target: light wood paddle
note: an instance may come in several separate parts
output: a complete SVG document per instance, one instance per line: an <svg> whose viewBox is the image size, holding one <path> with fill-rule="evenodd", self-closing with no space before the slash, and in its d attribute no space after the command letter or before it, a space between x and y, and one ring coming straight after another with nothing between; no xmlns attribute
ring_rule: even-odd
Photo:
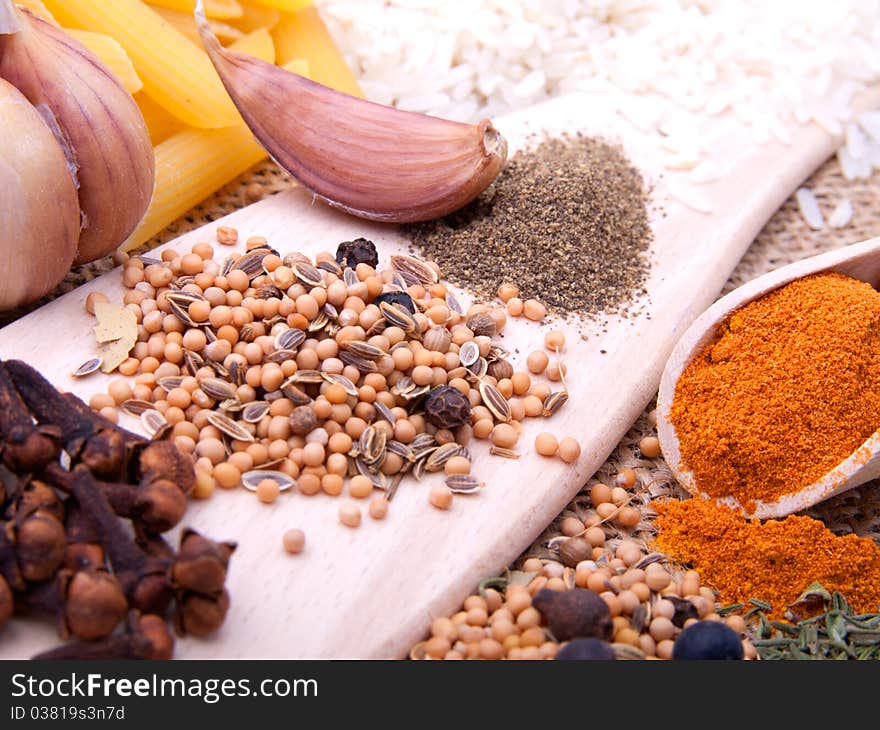
<svg viewBox="0 0 880 730"><path fill-rule="evenodd" d="M805 259L786 266L750 281L718 300L689 327L676 345L662 375L658 400L658 430L663 454L677 480L694 496L709 497L699 489L693 474L682 462L678 437L669 416L677 382L685 368L713 338L719 325L733 311L797 279L821 272L838 272L866 282L877 288L880 284L880 237ZM878 429L851 455L814 483L774 501L755 500L755 508L750 512L733 497L726 497L722 501L752 517L776 518L806 509L822 501L880 476L880 423Z"/></svg>

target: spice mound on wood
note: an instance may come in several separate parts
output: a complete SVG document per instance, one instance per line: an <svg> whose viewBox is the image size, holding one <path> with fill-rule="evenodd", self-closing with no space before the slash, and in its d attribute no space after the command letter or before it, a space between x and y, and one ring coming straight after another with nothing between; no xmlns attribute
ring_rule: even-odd
<svg viewBox="0 0 880 730"><path fill-rule="evenodd" d="M677 384L670 416L680 442L684 466L693 472L698 489L712 496L735 495L744 505L747 500L773 500L812 484L854 452L880 425L880 294L867 284L834 272L800 279L737 310L720 327L715 339L688 365Z"/></svg>
<svg viewBox="0 0 880 730"><path fill-rule="evenodd" d="M160 534L180 523L195 481L192 460L168 441L148 440L119 428L70 395L60 393L34 369L21 361L0 362L0 504L4 521L0 525L0 629L13 612L55 620L61 637L75 640L38 656L45 659L118 658L168 659L172 656L174 640L168 624L171 618L179 634L208 635L223 623L230 601L224 584L234 544L215 542L187 528L176 552ZM70 464L61 465L62 448Z"/></svg>
<svg viewBox="0 0 880 730"><path fill-rule="evenodd" d="M439 263L451 279L485 296L493 296L501 283L516 282L526 296L536 297L559 311L592 314L622 311L644 288L648 265L646 255L652 236L646 207L647 197L642 177L620 148L598 138L571 136L548 139L514 156L492 186L469 206L446 218L409 227L407 231L419 251Z"/></svg>
<svg viewBox="0 0 880 730"><path fill-rule="evenodd" d="M339 509L339 522L354 529L361 524L363 503L372 519L384 519L396 491L409 477L418 482L426 473L446 471L446 484L427 491L427 502L437 509L449 509L458 495L478 495L486 484L471 473L471 440L489 440L492 454L513 459L525 418L550 418L569 401L561 331L546 332L544 350L535 350L520 369L495 339L504 332L509 314L498 304L461 306L435 262L393 253L388 265L379 269L376 245L364 238L340 242L334 254L325 250L312 257L296 250L283 255L260 236L250 236L245 248L216 261L214 247L205 241L194 244L188 253L167 248L160 257L125 258L123 307L106 304L135 318L133 345L113 368L135 380L115 379L90 399L90 407L114 424L121 414L136 416L153 439L150 454L161 444L172 445L195 461L193 498L209 498L218 488L246 487L265 505L276 505L294 495L346 495L356 500ZM144 528L157 532L180 515L182 506L164 482L156 481L147 495L109 484L115 476L99 476L117 514L126 517L138 511ZM513 315L540 322L547 310L538 300L527 300ZM570 437L559 444L559 456L571 463L580 456L580 445ZM102 339L111 335L99 314L104 311L94 291L84 303L96 315ZM216 238L221 245L239 240L237 230L219 227ZM100 358L79 367L77 377L89 377ZM151 474L153 480L180 481L172 474ZM510 301L518 290L508 285L503 294Z"/></svg>
<svg viewBox="0 0 880 730"><path fill-rule="evenodd" d="M781 617L789 605L796 601L811 583L817 582L846 596L858 612L876 611L880 605L880 549L870 538L860 538L854 535L836 536L819 521L803 516L790 516L783 520L748 521L737 511L706 500L694 498L684 501L672 501L657 505L658 547L675 559L693 565L705 581L719 591L722 602L737 603L758 597L770 603L774 617Z"/></svg>

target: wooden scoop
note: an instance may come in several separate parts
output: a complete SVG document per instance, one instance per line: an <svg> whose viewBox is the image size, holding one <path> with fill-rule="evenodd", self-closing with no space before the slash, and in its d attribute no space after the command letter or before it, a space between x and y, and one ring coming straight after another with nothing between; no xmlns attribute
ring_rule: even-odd
<svg viewBox="0 0 880 730"><path fill-rule="evenodd" d="M733 311L790 282L808 275L823 272L838 272L866 282L877 288L880 283L880 237L799 261L754 279L718 300L692 323L675 346L662 375L658 399L658 430L663 454L677 480L694 496L710 497L701 491L692 473L682 463L679 441L674 426L669 419L677 381L688 364L713 338L719 325ZM749 517L776 518L806 509L822 501L880 476L880 428L852 454L817 481L795 492L781 497L775 501L754 500L755 508L750 513L733 497L725 497L719 501L743 511Z"/></svg>

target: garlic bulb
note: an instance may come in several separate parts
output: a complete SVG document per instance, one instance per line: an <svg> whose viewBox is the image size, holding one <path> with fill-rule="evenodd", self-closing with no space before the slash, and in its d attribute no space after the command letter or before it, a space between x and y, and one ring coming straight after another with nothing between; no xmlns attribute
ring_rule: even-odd
<svg viewBox="0 0 880 730"><path fill-rule="evenodd" d="M77 184L82 219L76 263L91 261L113 251L134 229L146 210L153 192L154 166L153 152L145 122L134 100L112 73L92 54L66 33L22 9L19 14L17 32L9 22L6 29L0 26L0 76L14 85L56 130ZM0 0L7 18L11 0Z"/></svg>
<svg viewBox="0 0 880 730"><path fill-rule="evenodd" d="M53 289L68 271L75 255L79 233L80 217L76 189L67 169L67 161L60 145L37 111L15 87L0 78L0 168L0 290L0 312L38 299Z"/></svg>
<svg viewBox="0 0 880 730"><path fill-rule="evenodd" d="M328 203L360 217L391 222L411 222L431 219L453 212L475 198L494 180L504 164L508 145L487 119L475 126L407 112L349 96L273 65L223 47L207 24L201 0L196 7L196 21L205 47L226 88L248 126L272 157L308 189Z"/></svg>

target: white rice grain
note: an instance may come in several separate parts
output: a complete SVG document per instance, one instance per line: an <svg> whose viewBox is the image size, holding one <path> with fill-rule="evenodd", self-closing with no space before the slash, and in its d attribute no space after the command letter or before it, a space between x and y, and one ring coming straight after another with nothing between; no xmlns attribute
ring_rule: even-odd
<svg viewBox="0 0 880 730"><path fill-rule="evenodd" d="M797 191L795 195L799 210L803 218L809 227L815 230L823 229L824 225L824 219L816 197L810 189L805 187L801 187Z"/></svg>
<svg viewBox="0 0 880 730"><path fill-rule="evenodd" d="M849 199L842 199L837 205L831 214L828 219L828 223L831 228L842 228L846 226L851 222L853 215L853 206Z"/></svg>
<svg viewBox="0 0 880 730"><path fill-rule="evenodd" d="M847 179L865 178L880 165L880 110L853 115L853 103L864 90L880 82L880 0L641 0L317 0L320 11L369 99L469 122L501 115L564 93L581 91L597 93L669 153L669 167L690 170L690 184L674 183L684 203L699 211L711 206L691 186L709 180L701 163L727 151L696 147L697 132L667 129L666 108L676 108L696 129L717 114L733 114L758 144L773 141L791 145L794 127L814 123L843 141L837 156ZM798 193L798 206L811 228L823 228L824 220L813 195L803 187ZM690 144L671 143L670 137L687 140Z"/></svg>

